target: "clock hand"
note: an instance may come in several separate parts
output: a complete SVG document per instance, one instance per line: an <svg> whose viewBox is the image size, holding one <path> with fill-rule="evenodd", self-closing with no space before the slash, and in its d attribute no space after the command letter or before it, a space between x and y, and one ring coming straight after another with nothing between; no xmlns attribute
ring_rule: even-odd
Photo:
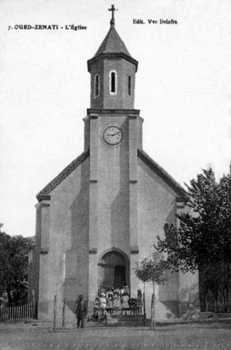
<svg viewBox="0 0 231 350"><path fill-rule="evenodd" d="M120 133L120 131L116 131L118 132L108 134L111 136L114 136Z"/></svg>

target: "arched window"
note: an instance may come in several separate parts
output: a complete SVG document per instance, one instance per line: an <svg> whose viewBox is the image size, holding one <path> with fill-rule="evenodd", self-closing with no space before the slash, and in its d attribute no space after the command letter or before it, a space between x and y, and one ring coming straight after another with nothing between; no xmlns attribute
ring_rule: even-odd
<svg viewBox="0 0 231 350"><path fill-rule="evenodd" d="M99 74L96 74L94 77L94 97L98 97L100 94L100 78Z"/></svg>
<svg viewBox="0 0 231 350"><path fill-rule="evenodd" d="M131 93L131 77L129 74L128 79L128 94L130 97Z"/></svg>
<svg viewBox="0 0 231 350"><path fill-rule="evenodd" d="M117 92L117 75L116 71L111 71L109 74L109 88L110 94L115 95Z"/></svg>

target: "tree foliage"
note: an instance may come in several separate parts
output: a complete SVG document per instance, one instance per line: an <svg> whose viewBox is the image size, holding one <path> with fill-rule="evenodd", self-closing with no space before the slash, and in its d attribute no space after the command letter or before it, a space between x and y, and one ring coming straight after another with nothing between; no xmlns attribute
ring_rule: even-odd
<svg viewBox="0 0 231 350"><path fill-rule="evenodd" d="M0 232L0 283L2 292L7 292L9 304L20 302L26 295L27 288L28 260L28 253L31 248L33 244L31 238L27 238L20 236L11 236L3 232Z"/></svg>
<svg viewBox="0 0 231 350"><path fill-rule="evenodd" d="M218 296L220 288L226 288L230 285L231 275L230 267L231 265L231 175L224 176L217 182L212 168L205 170L194 179L187 186L187 190L188 200L186 204L186 209L178 215L179 226L165 224L165 238L158 237L156 248L161 253L167 253L167 260L170 267L176 270L181 269L185 271L194 271L198 268L204 285L208 289L212 290L214 295Z"/></svg>
<svg viewBox="0 0 231 350"><path fill-rule="evenodd" d="M151 258L146 258L142 260L139 264L137 264L135 271L136 275L141 281L146 282L155 282L158 284L160 284L164 282L164 273L167 267L167 262L161 258L159 254L153 253Z"/></svg>

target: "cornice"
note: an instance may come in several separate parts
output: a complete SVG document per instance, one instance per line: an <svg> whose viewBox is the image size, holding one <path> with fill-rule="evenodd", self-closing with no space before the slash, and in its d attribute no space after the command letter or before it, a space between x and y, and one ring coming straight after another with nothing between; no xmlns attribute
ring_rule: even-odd
<svg viewBox="0 0 231 350"><path fill-rule="evenodd" d="M128 115L129 118L134 118L137 116L139 116L140 110L138 109L99 109L89 108L88 107L87 112L88 117L95 118L97 118L97 114L103 115L112 114L124 114Z"/></svg>
<svg viewBox="0 0 231 350"><path fill-rule="evenodd" d="M91 72L91 65L95 62L99 60L106 59L118 59L122 58L126 60L135 65L136 70L137 72L138 66L138 61L133 58L132 57L127 55L124 53L119 52L117 53L103 53L92 58L87 61L88 72Z"/></svg>

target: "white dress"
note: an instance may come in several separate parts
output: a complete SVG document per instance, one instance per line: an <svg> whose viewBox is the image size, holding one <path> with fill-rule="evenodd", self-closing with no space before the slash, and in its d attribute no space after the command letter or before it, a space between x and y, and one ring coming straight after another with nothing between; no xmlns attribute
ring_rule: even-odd
<svg viewBox="0 0 231 350"><path fill-rule="evenodd" d="M106 297L100 297L100 308L102 309L106 309Z"/></svg>
<svg viewBox="0 0 231 350"><path fill-rule="evenodd" d="M120 298L118 295L118 297L114 297L113 306L114 308L119 309L120 309L121 305Z"/></svg>
<svg viewBox="0 0 231 350"><path fill-rule="evenodd" d="M123 295L122 298L122 308L124 309L128 309L129 307L129 302L128 304L129 298L129 296L127 295Z"/></svg>

